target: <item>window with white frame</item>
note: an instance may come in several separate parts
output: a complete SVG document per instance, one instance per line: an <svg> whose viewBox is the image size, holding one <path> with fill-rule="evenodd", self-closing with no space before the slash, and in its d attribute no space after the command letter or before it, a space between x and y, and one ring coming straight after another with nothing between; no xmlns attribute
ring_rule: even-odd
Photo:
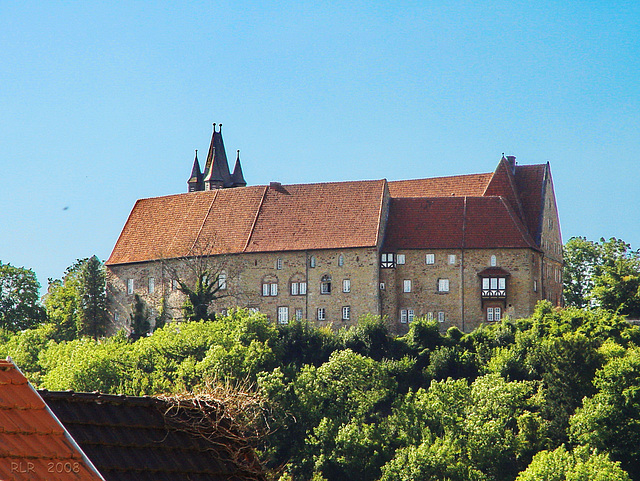
<svg viewBox="0 0 640 481"><path fill-rule="evenodd" d="M295 311L295 318L297 321L301 321L303 318L303 309L301 308L296 308Z"/></svg>
<svg viewBox="0 0 640 481"><path fill-rule="evenodd" d="M490 266L494 267L497 266L497 257L495 255L491 255L490 260Z"/></svg>
<svg viewBox="0 0 640 481"><path fill-rule="evenodd" d="M227 275L225 271L221 271L218 276L218 284L219 290L226 290L227 288Z"/></svg>
<svg viewBox="0 0 640 481"><path fill-rule="evenodd" d="M350 306L343 306L342 309L342 320L345 321L350 320L351 316Z"/></svg>
<svg viewBox="0 0 640 481"><path fill-rule="evenodd" d="M270 276L263 279L262 288L262 294L264 297L273 296L277 296L278 290L277 278L273 277L274 276Z"/></svg>
<svg viewBox="0 0 640 481"><path fill-rule="evenodd" d="M306 295L307 291L307 283L304 281L292 281L290 285L290 289L291 295Z"/></svg>
<svg viewBox="0 0 640 481"><path fill-rule="evenodd" d="M153 277L149 277L148 280L148 290L149 294L153 294L155 291L155 278Z"/></svg>
<svg viewBox="0 0 640 481"><path fill-rule="evenodd" d="M431 312L428 312L426 318L427 316L427 320L433 320L434 318L433 312L429 311Z"/></svg>
<svg viewBox="0 0 640 481"><path fill-rule="evenodd" d="M438 318L438 322L445 322L445 312L443 311L439 311L437 315Z"/></svg>
<svg viewBox="0 0 640 481"><path fill-rule="evenodd" d="M402 323L413 322L415 316L414 311L413 309L401 309L400 314L400 322Z"/></svg>
<svg viewBox="0 0 640 481"><path fill-rule="evenodd" d="M392 253L382 253L381 256L380 267L383 268L391 268L395 267L394 254Z"/></svg>
<svg viewBox="0 0 640 481"><path fill-rule="evenodd" d="M127 294L131 295L132 294L134 293L134 279L130 278L128 279L127 280Z"/></svg>
<svg viewBox="0 0 640 481"><path fill-rule="evenodd" d="M501 308L499 307L488 307L487 310L487 322L499 322L501 319Z"/></svg>
<svg viewBox="0 0 640 481"><path fill-rule="evenodd" d="M318 321L322 321L326 320L326 312L325 308L318 308L317 311L317 319Z"/></svg>
<svg viewBox="0 0 640 481"><path fill-rule="evenodd" d="M406 257L405 254L397 254L396 259L396 263L399 265L404 265L406 261Z"/></svg>
<svg viewBox="0 0 640 481"><path fill-rule="evenodd" d="M533 283L533 291L536 292L538 291L538 285L537 280L534 280Z"/></svg>
<svg viewBox="0 0 640 481"><path fill-rule="evenodd" d="M425 255L425 262L428 266L429 265L435 264L435 254L431 253Z"/></svg>
<svg viewBox="0 0 640 481"><path fill-rule="evenodd" d="M502 277L486 277L482 279L482 298L502 298L506 297L506 278Z"/></svg>
<svg viewBox="0 0 640 481"><path fill-rule="evenodd" d="M456 255L454 254L449 254L448 257L448 263L451 265L455 265L456 263Z"/></svg>
<svg viewBox="0 0 640 481"><path fill-rule="evenodd" d="M309 259L309 267L311 268L315 268L316 266L316 260L315 256L311 256Z"/></svg>
<svg viewBox="0 0 640 481"><path fill-rule="evenodd" d="M278 323L283 324L288 324L289 318L289 308L287 307L278 307Z"/></svg>
<svg viewBox="0 0 640 481"><path fill-rule="evenodd" d="M278 258L276 261L276 266L275 266L277 270L281 270L283 267L283 263L282 258Z"/></svg>
<svg viewBox="0 0 640 481"><path fill-rule="evenodd" d="M405 279L403 282L403 292L406 293L410 293L412 290L412 281L409 279Z"/></svg>
<svg viewBox="0 0 640 481"><path fill-rule="evenodd" d="M449 279L438 279L438 292L449 292Z"/></svg>
<svg viewBox="0 0 640 481"><path fill-rule="evenodd" d="M330 275L323 275L321 279L320 293L323 294L330 294L331 292L331 282L332 280Z"/></svg>
<svg viewBox="0 0 640 481"><path fill-rule="evenodd" d="M341 253L338 258L338 266L343 266L344 264L344 257Z"/></svg>
<svg viewBox="0 0 640 481"><path fill-rule="evenodd" d="M385 284L384 282L380 282L379 285L380 290L385 290Z"/></svg>
<svg viewBox="0 0 640 481"><path fill-rule="evenodd" d="M351 290L351 283L350 279L344 279L342 285L342 291L345 293L349 293Z"/></svg>

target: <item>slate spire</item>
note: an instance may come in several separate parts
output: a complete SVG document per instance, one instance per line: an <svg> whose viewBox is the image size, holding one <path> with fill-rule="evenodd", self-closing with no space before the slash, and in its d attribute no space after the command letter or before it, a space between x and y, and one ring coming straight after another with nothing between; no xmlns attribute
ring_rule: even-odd
<svg viewBox="0 0 640 481"><path fill-rule="evenodd" d="M246 186L246 182L244 178L240 162L239 154L239 150L237 150L237 156L235 164L231 178L233 187L242 187Z"/></svg>
<svg viewBox="0 0 640 481"><path fill-rule="evenodd" d="M197 155L197 148L195 151L195 157L190 178L187 182L188 184L188 192L200 191L204 190L203 175L200 169L199 163Z"/></svg>
<svg viewBox="0 0 640 481"><path fill-rule="evenodd" d="M221 188L232 187L232 182L221 132L222 123L217 132L215 122L213 125L213 133L205 166L204 179L204 186L205 190L211 190Z"/></svg>

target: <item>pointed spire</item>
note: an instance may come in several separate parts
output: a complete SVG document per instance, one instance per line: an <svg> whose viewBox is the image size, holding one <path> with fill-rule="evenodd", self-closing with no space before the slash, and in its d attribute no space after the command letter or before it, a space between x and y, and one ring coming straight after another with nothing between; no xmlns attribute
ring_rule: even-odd
<svg viewBox="0 0 640 481"><path fill-rule="evenodd" d="M244 178L240 162L239 150L237 150L237 156L235 164L231 178L233 185L233 187L242 187L246 186L246 182Z"/></svg>
<svg viewBox="0 0 640 481"><path fill-rule="evenodd" d="M220 129L216 132L216 125L214 122L212 136L209 150L205 166L204 179L205 189L208 190L219 188L232 187L231 177L221 132L222 123Z"/></svg>
<svg viewBox="0 0 640 481"><path fill-rule="evenodd" d="M197 155L197 148L195 151L195 157L190 178L187 182L188 184L188 191L191 192L204 190L203 177L201 172Z"/></svg>

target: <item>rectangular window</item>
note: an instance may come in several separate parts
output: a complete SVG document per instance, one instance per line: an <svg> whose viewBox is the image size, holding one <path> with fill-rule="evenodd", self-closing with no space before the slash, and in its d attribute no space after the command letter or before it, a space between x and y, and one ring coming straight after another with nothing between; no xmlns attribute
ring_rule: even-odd
<svg viewBox="0 0 640 481"><path fill-rule="evenodd" d="M342 311L342 320L345 321L350 320L350 306L343 306Z"/></svg>
<svg viewBox="0 0 640 481"><path fill-rule="evenodd" d="M149 277L148 280L148 290L149 294L153 294L155 291L155 278L153 277Z"/></svg>
<svg viewBox="0 0 640 481"><path fill-rule="evenodd" d="M412 289L412 281L409 279L405 279L403 282L403 292L408 293L410 293Z"/></svg>
<svg viewBox="0 0 640 481"><path fill-rule="evenodd" d="M494 316L493 310L495 310L491 307L487 308L487 322L493 322L494 318L493 316Z"/></svg>
<svg viewBox="0 0 640 481"><path fill-rule="evenodd" d="M344 279L343 282L343 289L342 289L344 293L349 293L351 289L351 284L350 279Z"/></svg>
<svg viewBox="0 0 640 481"><path fill-rule="evenodd" d="M451 265L455 265L456 263L456 255L452 254L449 254L448 257L448 263Z"/></svg>
<svg viewBox="0 0 640 481"><path fill-rule="evenodd" d="M283 262L281 258L278 258L276 261L276 268L277 270L281 270L283 266Z"/></svg>
<svg viewBox="0 0 640 481"><path fill-rule="evenodd" d="M326 320L326 313L325 308L318 308L317 311L317 320L322 321Z"/></svg>
<svg viewBox="0 0 640 481"><path fill-rule="evenodd" d="M413 309L407 309L407 319L409 323L413 322L415 316L414 311Z"/></svg>
<svg viewBox="0 0 640 481"><path fill-rule="evenodd" d="M407 311L406 309L402 309L400 312L400 322L403 323L407 323Z"/></svg>
<svg viewBox="0 0 640 481"><path fill-rule="evenodd" d="M301 308L296 308L295 311L295 318L297 321L301 321L303 318L303 309Z"/></svg>
<svg viewBox="0 0 640 481"><path fill-rule="evenodd" d="M399 265L404 265L406 260L405 255L406 254L397 254L396 259L396 263Z"/></svg>
<svg viewBox="0 0 640 481"><path fill-rule="evenodd" d="M330 294L331 290L331 283L327 282L322 282L321 285L321 294Z"/></svg>
<svg viewBox="0 0 640 481"><path fill-rule="evenodd" d="M504 278L498 278L498 289L503 290L505 290L506 286L506 279Z"/></svg>
<svg viewBox="0 0 640 481"><path fill-rule="evenodd" d="M300 282L299 285L299 294L302 295L306 295L307 291L307 283L305 282Z"/></svg>
<svg viewBox="0 0 640 481"><path fill-rule="evenodd" d="M494 320L497 322L501 320L501 308L499 307L495 307L494 310Z"/></svg>
<svg viewBox="0 0 640 481"><path fill-rule="evenodd" d="M441 322L445 322L445 312L441 311L439 311L438 314L438 321Z"/></svg>
<svg viewBox="0 0 640 481"><path fill-rule="evenodd" d="M299 283L297 282L292 282L291 285L291 295L298 295L299 293Z"/></svg>
<svg viewBox="0 0 640 481"><path fill-rule="evenodd" d="M379 286L380 290L385 290L385 284L384 282L380 282Z"/></svg>
<svg viewBox="0 0 640 481"><path fill-rule="evenodd" d="M490 288L490 278L482 278L482 289L485 290L489 290Z"/></svg>
<svg viewBox="0 0 640 481"><path fill-rule="evenodd" d="M441 292L449 292L449 279L439 279L438 282L438 291Z"/></svg>
<svg viewBox="0 0 640 481"><path fill-rule="evenodd" d="M225 272L221 272L218 276L218 282L219 290L226 290L227 288L227 277Z"/></svg>
<svg viewBox="0 0 640 481"><path fill-rule="evenodd" d="M131 279L131 278L127 280L127 294L132 295L134 292L134 279Z"/></svg>
<svg viewBox="0 0 640 481"><path fill-rule="evenodd" d="M494 290L498 289L498 279L496 278L491 278L490 281L491 289Z"/></svg>
<svg viewBox="0 0 640 481"><path fill-rule="evenodd" d="M537 292L538 289L537 284L537 280L534 280L533 283L533 291L536 292Z"/></svg>
<svg viewBox="0 0 640 481"><path fill-rule="evenodd" d="M270 296L277 296L278 292L278 285L274 283L273 283L271 284L270 285Z"/></svg>
<svg viewBox="0 0 640 481"><path fill-rule="evenodd" d="M278 322L281 324L288 324L289 319L288 318L289 311L288 307L278 307Z"/></svg>
<svg viewBox="0 0 640 481"><path fill-rule="evenodd" d="M435 254L426 254L425 261L427 265L435 264Z"/></svg>
<svg viewBox="0 0 640 481"><path fill-rule="evenodd" d="M433 320L434 316L433 317L433 312L428 312L427 315L427 320Z"/></svg>
<svg viewBox="0 0 640 481"><path fill-rule="evenodd" d="M267 285L266 283L262 285L262 295L265 296L269 296L270 289L268 283Z"/></svg>
<svg viewBox="0 0 640 481"><path fill-rule="evenodd" d="M384 253L382 254L381 255L381 267L384 268L392 268L395 266L394 259L394 254L392 253Z"/></svg>

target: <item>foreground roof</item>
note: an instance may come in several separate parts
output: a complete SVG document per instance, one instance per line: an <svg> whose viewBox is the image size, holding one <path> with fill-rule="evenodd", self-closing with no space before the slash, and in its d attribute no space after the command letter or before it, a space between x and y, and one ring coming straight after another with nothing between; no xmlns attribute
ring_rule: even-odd
<svg viewBox="0 0 640 481"><path fill-rule="evenodd" d="M181 481L264 480L263 475L258 473L261 469L252 450L238 450L237 439L229 439L222 435L209 439L203 435L195 436L185 431L180 423L180 411L170 411L179 416L167 415L170 404L162 399L91 393L57 392L39 391L42 397L92 461L107 481ZM241 451L241 459L234 459L233 454Z"/></svg>
<svg viewBox="0 0 640 481"><path fill-rule="evenodd" d="M254 186L198 192L139 200L134 207L107 263L111 265L196 255L232 254L236 253L377 246L386 181L379 180L348 182L287 185Z"/></svg>
<svg viewBox="0 0 640 481"><path fill-rule="evenodd" d="M103 481L103 479L63 427L47 407L41 398L11 361L7 360L0 360L0 480L10 480L27 479L31 481L49 480L64 481L78 480L87 481Z"/></svg>

